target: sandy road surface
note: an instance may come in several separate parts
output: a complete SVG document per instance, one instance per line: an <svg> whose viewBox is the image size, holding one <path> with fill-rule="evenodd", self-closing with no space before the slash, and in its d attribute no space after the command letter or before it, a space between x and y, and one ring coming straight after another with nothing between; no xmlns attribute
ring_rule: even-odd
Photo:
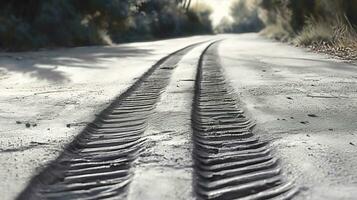
<svg viewBox="0 0 357 200"><path fill-rule="evenodd" d="M1 91L4 95L0 98L0 138L2 167L0 173L3 180L0 189L5 195L5 199L13 199L27 186L20 199L31 198L55 199L64 196L70 199L76 198L169 199L227 199L248 197L261 199L274 198L287 198L294 194L294 199L353 199L357 194L357 172L354 168L357 163L356 116L357 79L356 66L346 64L296 48L262 39L255 34L207 36L105 47L80 48L47 52L0 55L0 73ZM153 65L161 58L183 47L187 47ZM226 39L205 49L214 41L222 38ZM83 132L83 126L92 122ZM62 148L72 140L72 145ZM106 107L106 111L94 116ZM41 172L30 182L30 178ZM188 46L201 41L206 42ZM120 97L113 101L115 95ZM255 121L256 127L251 129Z"/></svg>
<svg viewBox="0 0 357 200"><path fill-rule="evenodd" d="M221 43L220 52L223 67L227 77L231 82L231 86L236 90L241 101L249 113L257 122L255 133L265 139L272 140L272 144L282 161L285 172L299 183L304 190L300 199L356 199L357 193L357 76L357 66L330 59L325 56L309 53L304 50L262 39L253 34L249 34L236 37Z"/></svg>
<svg viewBox="0 0 357 200"><path fill-rule="evenodd" d="M170 53L193 43L207 40L211 37L202 36L188 38L128 44L109 47L85 47L39 52L17 53L0 53L0 151L0 158L1 162L0 175L1 179L0 188L3 199L13 199L23 190L27 183L34 174L39 173L44 166L59 155L65 145L69 142L82 130L85 125L94 119L95 115L108 106L112 99L122 93L160 59ZM28 122L31 128L25 127Z"/></svg>

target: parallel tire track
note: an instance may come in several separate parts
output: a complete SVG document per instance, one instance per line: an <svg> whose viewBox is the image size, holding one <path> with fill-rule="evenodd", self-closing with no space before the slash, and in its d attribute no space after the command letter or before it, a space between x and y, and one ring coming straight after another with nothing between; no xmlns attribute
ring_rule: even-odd
<svg viewBox="0 0 357 200"><path fill-rule="evenodd" d="M195 190L198 197L202 199L213 199L217 200L228 199L291 199L297 191L291 182L285 182L281 174L281 169L277 159L270 154L270 149L267 143L261 141L253 135L251 130L254 124L249 119L245 117L243 111L237 107L237 103L233 95L229 90L222 73L218 55L217 54L217 43L213 43L205 51L200 58L196 81L194 102L193 103L192 118L193 136L194 146L193 155L195 163L195 171L196 177Z"/></svg>
<svg viewBox="0 0 357 200"><path fill-rule="evenodd" d="M194 44L178 51L162 59L156 64L125 92L114 101L110 106L100 113L96 119L86 127L55 161L48 167L31 181L29 185L20 195L18 199L34 200L41 199L81 199L86 200L120 198L120 196L124 196L126 187L130 182L132 175L130 169L133 162L140 154L145 141L142 135L145 130L148 118L152 113L159 98L168 83L173 70L184 55L199 44Z"/></svg>

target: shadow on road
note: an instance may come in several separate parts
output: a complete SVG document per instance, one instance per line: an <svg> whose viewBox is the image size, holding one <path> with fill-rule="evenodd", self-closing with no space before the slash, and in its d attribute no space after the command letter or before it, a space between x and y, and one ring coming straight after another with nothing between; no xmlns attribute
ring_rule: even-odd
<svg viewBox="0 0 357 200"><path fill-rule="evenodd" d="M97 46L95 47L82 47L67 49L63 49L46 51L19 53L0 53L0 70L4 69L10 72L15 72L27 74L40 80L47 80L47 81L60 83L69 81L69 80L65 73L59 70L58 67L80 68L93 69L104 69L107 67L101 67L95 64L119 58L134 57L139 57L151 55L151 49L139 49L134 47L120 46Z"/></svg>

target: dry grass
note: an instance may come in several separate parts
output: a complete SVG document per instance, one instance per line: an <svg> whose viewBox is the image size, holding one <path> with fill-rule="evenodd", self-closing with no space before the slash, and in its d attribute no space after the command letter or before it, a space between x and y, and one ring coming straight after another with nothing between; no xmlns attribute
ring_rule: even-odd
<svg viewBox="0 0 357 200"><path fill-rule="evenodd" d="M297 1L293 0L262 0L258 7L260 19L264 22L265 26L261 33L267 37L291 43L300 46L308 47L316 51L331 54L344 59L357 60L357 0L341 0L337 1L327 0L301 0Z"/></svg>
<svg viewBox="0 0 357 200"><path fill-rule="evenodd" d="M355 28L351 24L346 17L338 17L334 20L327 21L325 20L317 20L311 18L307 20L307 24L301 32L297 35L293 41L296 45L308 47L316 51L325 53L333 55L343 59L353 60L357 60L357 33Z"/></svg>

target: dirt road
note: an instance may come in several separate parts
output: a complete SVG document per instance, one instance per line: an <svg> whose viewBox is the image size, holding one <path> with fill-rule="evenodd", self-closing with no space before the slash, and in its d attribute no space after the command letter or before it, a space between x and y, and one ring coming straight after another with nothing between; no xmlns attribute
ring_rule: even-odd
<svg viewBox="0 0 357 200"><path fill-rule="evenodd" d="M83 112L72 119L77 121L80 117L87 120L76 128L71 129L77 123L65 123L62 128L57 129L65 117L72 114L53 116L59 110L47 105L38 105L32 110L47 109L47 112L39 112L43 118L52 116L45 128L41 119L27 122L10 118L5 113L0 122L3 127L0 138L2 144L0 155L5 167L0 172L4 181L0 189L6 194L5 199L220 199L355 199L357 188L357 158L356 122L357 118L357 67L296 48L263 39L255 34L235 35L205 36L147 43L131 44L137 48L167 49L174 53L161 56L153 54L151 61L142 61L142 65L147 65L142 74L129 72L122 91L105 98L107 103L96 105L98 114L91 118L89 112ZM48 98L59 98L50 95L53 91L49 85L59 85L64 93L73 88L72 82L76 81L57 71L69 80L36 85L39 94L19 92L24 83L2 89L6 95L1 100L1 110L15 113L19 106L26 104L26 100L11 102L10 98L29 98L33 101L45 100L37 96L46 94ZM18 73L10 73L12 69L19 69L18 65L29 63L30 57L9 54L19 61L6 60L1 63L8 67L2 72L8 81ZM71 128L69 136L48 136L48 142L39 142L35 134L46 128L62 131ZM10 168L17 165L27 166L27 176L15 179L14 175L22 174L19 168ZM67 55L57 57L63 66L75 57ZM83 97L75 98L64 94L61 99L83 102ZM21 125L22 129L16 137L9 133ZM87 92L87 96L98 99L98 93ZM95 73L81 83L85 89L86 82L94 78ZM60 137L65 138L58 144L50 144ZM117 68L104 70L108 74L113 73ZM35 164L30 162L42 158L46 159ZM8 109L7 105L13 105L15 109ZM115 55L102 58L114 59ZM76 72L72 72L73 76L81 76ZM95 54L100 55L100 47ZM98 64L105 66L99 59ZM144 60L148 58L134 58Z"/></svg>

